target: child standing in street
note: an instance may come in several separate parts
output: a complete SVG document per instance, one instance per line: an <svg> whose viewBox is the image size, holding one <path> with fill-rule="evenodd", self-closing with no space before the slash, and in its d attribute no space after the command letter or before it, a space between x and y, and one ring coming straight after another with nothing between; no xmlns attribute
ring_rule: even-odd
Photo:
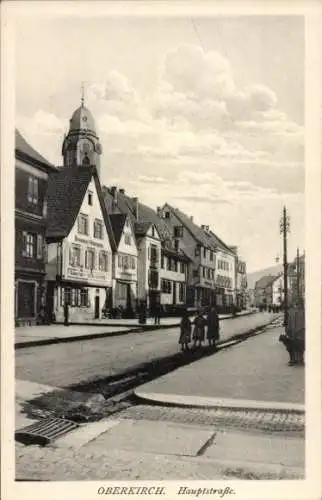
<svg viewBox="0 0 322 500"><path fill-rule="evenodd" d="M185 309L180 325L180 333L179 344L181 344L181 347L182 351L190 349L189 348L189 344L191 341L191 322L188 315L188 311L186 310Z"/></svg>
<svg viewBox="0 0 322 500"><path fill-rule="evenodd" d="M198 311L197 315L194 321L194 330L193 334L194 346L195 348L197 344L197 342L199 342L199 346L200 348L203 341L204 343L205 337L205 320L201 311Z"/></svg>

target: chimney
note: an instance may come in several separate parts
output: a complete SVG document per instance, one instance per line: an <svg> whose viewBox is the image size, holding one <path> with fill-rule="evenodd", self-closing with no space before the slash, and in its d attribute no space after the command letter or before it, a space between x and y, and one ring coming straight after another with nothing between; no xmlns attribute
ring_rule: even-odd
<svg viewBox="0 0 322 500"><path fill-rule="evenodd" d="M206 228L206 226L205 225L201 225L201 227L204 231Z"/></svg>
<svg viewBox="0 0 322 500"><path fill-rule="evenodd" d="M125 193L125 189L124 188L120 188L119 191L123 196Z"/></svg>
<svg viewBox="0 0 322 500"><path fill-rule="evenodd" d="M207 225L205 226L206 232L209 232L209 225Z"/></svg>
<svg viewBox="0 0 322 500"><path fill-rule="evenodd" d="M134 210L133 210L136 220L140 219L139 218L139 202L138 197L134 197L132 198L134 205Z"/></svg>
<svg viewBox="0 0 322 500"><path fill-rule="evenodd" d="M162 217L162 211L160 206L157 206L156 212L157 210L157 214L161 219Z"/></svg>

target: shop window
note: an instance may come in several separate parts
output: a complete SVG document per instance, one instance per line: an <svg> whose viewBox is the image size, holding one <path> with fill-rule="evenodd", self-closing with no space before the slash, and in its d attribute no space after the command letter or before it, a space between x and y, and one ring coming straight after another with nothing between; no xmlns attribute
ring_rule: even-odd
<svg viewBox="0 0 322 500"><path fill-rule="evenodd" d="M102 251L100 251L99 254L99 270L103 271L107 271L108 269L108 256L106 252Z"/></svg>
<svg viewBox="0 0 322 500"><path fill-rule="evenodd" d="M81 234L88 235L88 216L83 214L80 214L78 218L78 232Z"/></svg>
<svg viewBox="0 0 322 500"><path fill-rule="evenodd" d="M84 288L80 289L80 306L83 307L89 307L89 303L88 290L87 288Z"/></svg>
<svg viewBox="0 0 322 500"><path fill-rule="evenodd" d="M91 270L95 269L95 251L91 249L87 249L85 253L85 266L86 268Z"/></svg>
<svg viewBox="0 0 322 500"><path fill-rule="evenodd" d="M28 181L28 202L37 205L38 203L38 178L37 178L33 176L29 176Z"/></svg>
<svg viewBox="0 0 322 500"><path fill-rule="evenodd" d="M95 219L94 224L93 230L93 234L94 238L101 239L103 239L103 223L101 220Z"/></svg>
<svg viewBox="0 0 322 500"><path fill-rule="evenodd" d="M61 290L61 305L64 306L66 302L69 305L71 305L71 289L70 287L66 287Z"/></svg>

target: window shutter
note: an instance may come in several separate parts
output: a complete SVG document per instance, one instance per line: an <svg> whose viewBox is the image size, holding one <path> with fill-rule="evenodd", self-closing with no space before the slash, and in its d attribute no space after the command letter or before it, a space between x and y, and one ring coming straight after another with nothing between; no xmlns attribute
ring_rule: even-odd
<svg viewBox="0 0 322 500"><path fill-rule="evenodd" d="M72 265L73 265L73 251L72 246L70 246L69 251L69 264Z"/></svg>
<svg viewBox="0 0 322 500"><path fill-rule="evenodd" d="M34 203L37 203L38 201L38 179L36 178L34 178L34 184L33 199Z"/></svg>
<svg viewBox="0 0 322 500"><path fill-rule="evenodd" d="M32 197L33 189L33 178L30 176L29 175L28 182L28 202L32 202L32 201L33 195Z"/></svg>
<svg viewBox="0 0 322 500"><path fill-rule="evenodd" d="M25 256L26 256L27 237L27 232L23 231L22 234L22 255Z"/></svg>
<svg viewBox="0 0 322 500"><path fill-rule="evenodd" d="M37 254L37 259L39 259L43 258L43 239L41 234L37 234L37 251L36 256Z"/></svg>

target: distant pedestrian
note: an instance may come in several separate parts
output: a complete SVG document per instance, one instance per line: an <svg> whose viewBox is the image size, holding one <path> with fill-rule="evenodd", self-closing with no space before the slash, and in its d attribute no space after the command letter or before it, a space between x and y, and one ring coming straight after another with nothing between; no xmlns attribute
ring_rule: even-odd
<svg viewBox="0 0 322 500"><path fill-rule="evenodd" d="M157 301L153 308L154 322L155 325L160 325L161 313L161 305L159 301Z"/></svg>
<svg viewBox="0 0 322 500"><path fill-rule="evenodd" d="M146 324L147 309L146 306L145 301L142 300L139 306L139 324Z"/></svg>
<svg viewBox="0 0 322 500"><path fill-rule="evenodd" d="M216 310L215 306L213 306L210 310L207 317L207 337L209 345L210 347L211 345L215 346L219 339L219 317Z"/></svg>
<svg viewBox="0 0 322 500"><path fill-rule="evenodd" d="M64 324L65 326L69 326L69 307L67 299L64 304Z"/></svg>
<svg viewBox="0 0 322 500"><path fill-rule="evenodd" d="M205 320L203 316L201 311L199 310L196 317L194 321L194 330L193 334L194 346L196 346L198 341L200 347L202 343L205 339Z"/></svg>
<svg viewBox="0 0 322 500"><path fill-rule="evenodd" d="M180 331L179 344L181 344L181 347L182 351L190 349L189 348L189 344L191 341L191 329L192 331L191 322L187 310L185 310L180 324Z"/></svg>

